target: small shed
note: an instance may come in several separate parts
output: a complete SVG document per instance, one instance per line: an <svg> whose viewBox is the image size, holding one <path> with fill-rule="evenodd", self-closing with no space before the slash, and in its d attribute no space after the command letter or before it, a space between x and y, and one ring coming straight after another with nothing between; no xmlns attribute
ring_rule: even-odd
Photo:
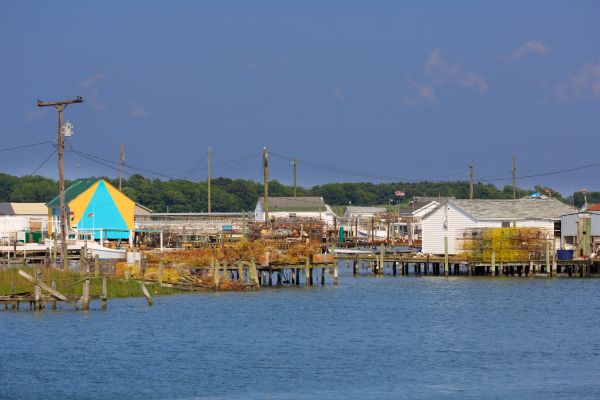
<svg viewBox="0 0 600 400"><path fill-rule="evenodd" d="M129 198L104 179L82 179L75 182L65 190L65 201L67 208L67 217L68 230L93 231L95 238L104 239L127 239L134 228L134 216L135 202ZM58 195L47 203L48 210L49 226L57 231L60 229L60 200Z"/></svg>

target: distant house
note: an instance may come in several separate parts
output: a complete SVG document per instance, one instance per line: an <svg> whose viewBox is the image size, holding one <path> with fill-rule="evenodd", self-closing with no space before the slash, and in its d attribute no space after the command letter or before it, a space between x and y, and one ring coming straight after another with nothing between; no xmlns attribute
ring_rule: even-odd
<svg viewBox="0 0 600 400"><path fill-rule="evenodd" d="M387 209L384 207L377 207L355 206L346 206L344 212L344 218L370 218L380 216L387 213Z"/></svg>
<svg viewBox="0 0 600 400"><path fill-rule="evenodd" d="M9 239L21 241L40 241L45 231L47 231L47 221L48 209L44 203L28 203L2 202L0 205L0 241L7 242Z"/></svg>
<svg viewBox="0 0 600 400"><path fill-rule="evenodd" d="M326 205L322 197L268 197L268 210L270 219L296 218L301 219L305 218L320 219L328 225L333 225L335 216L329 205ZM265 221L265 212L264 197L260 197L258 201L255 210L254 216L256 221Z"/></svg>
<svg viewBox="0 0 600 400"><path fill-rule="evenodd" d="M93 231L95 238L104 239L127 239L134 228L134 216L135 202L130 199L104 179L82 179L75 182L65 190L65 201L67 208L67 220L68 230ZM58 195L47 203L48 210L49 232L60 230L60 200Z"/></svg>
<svg viewBox="0 0 600 400"><path fill-rule="evenodd" d="M561 237L561 216L574 212L573 208L553 198L540 199L532 198L511 200L473 200L453 199L447 200L434 208L422 217L422 249L423 253L444 254L444 237L448 237L448 254L457 254L461 251L457 240L465 229L471 228L494 227L533 227L546 229L552 238L556 239Z"/></svg>

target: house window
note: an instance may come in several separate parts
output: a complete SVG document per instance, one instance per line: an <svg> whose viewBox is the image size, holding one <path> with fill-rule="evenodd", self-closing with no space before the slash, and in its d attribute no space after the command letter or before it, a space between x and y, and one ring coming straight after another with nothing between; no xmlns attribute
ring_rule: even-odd
<svg viewBox="0 0 600 400"><path fill-rule="evenodd" d="M502 221L501 226L503 228L508 228L512 225L510 225L510 221Z"/></svg>
<svg viewBox="0 0 600 400"><path fill-rule="evenodd" d="M561 221L558 221L554 222L554 237L556 238L560 238L561 236L561 230L562 232L561 225Z"/></svg>

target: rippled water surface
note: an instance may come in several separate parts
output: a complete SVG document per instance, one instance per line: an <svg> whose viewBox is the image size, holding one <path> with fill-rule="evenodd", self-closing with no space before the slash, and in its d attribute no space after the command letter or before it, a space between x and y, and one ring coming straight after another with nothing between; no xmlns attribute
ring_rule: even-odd
<svg viewBox="0 0 600 400"><path fill-rule="evenodd" d="M0 398L139 399L179 399L190 398L225 399L378 399L401 398L499 399L600 399L600 279L516 279L417 277L354 278L344 271L338 287L289 288L243 293L206 293L155 298L155 306L149 308L142 298L109 301L109 311L101 312L98 304L88 313L67 310L35 312L0 311Z"/></svg>

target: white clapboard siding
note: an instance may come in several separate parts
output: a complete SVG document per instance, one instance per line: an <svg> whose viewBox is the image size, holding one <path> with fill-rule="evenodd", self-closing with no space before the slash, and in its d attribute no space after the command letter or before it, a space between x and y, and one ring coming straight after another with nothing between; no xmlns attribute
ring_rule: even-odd
<svg viewBox="0 0 600 400"><path fill-rule="evenodd" d="M457 236L462 235L462 231L467 228L477 227L477 223L474 219L451 203L446 203L428 215L422 221L422 253L444 254L444 237L448 237L448 254L458 254L460 251L457 241ZM447 219L447 230L443 225Z"/></svg>

